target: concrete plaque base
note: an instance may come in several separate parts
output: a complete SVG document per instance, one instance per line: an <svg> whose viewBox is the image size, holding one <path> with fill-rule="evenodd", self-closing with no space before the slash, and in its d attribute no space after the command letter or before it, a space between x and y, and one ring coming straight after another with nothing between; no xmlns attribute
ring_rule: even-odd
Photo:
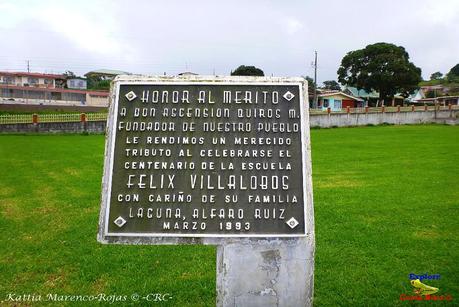
<svg viewBox="0 0 459 307"><path fill-rule="evenodd" d="M225 307L242 306L312 306L314 261L314 243L312 238L282 239L240 239L218 245L217 256L217 306Z"/></svg>

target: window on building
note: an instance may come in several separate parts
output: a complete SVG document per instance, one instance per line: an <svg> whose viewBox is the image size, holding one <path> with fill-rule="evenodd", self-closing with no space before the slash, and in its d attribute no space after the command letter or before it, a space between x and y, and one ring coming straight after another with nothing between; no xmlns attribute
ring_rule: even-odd
<svg viewBox="0 0 459 307"><path fill-rule="evenodd" d="M84 83L81 79L78 83L78 87L82 88L83 86L84 88Z"/></svg>
<svg viewBox="0 0 459 307"><path fill-rule="evenodd" d="M44 84L48 85L53 84L53 79L44 79Z"/></svg>
<svg viewBox="0 0 459 307"><path fill-rule="evenodd" d="M28 77L28 83L31 84L38 84L39 82L38 78L30 77Z"/></svg>
<svg viewBox="0 0 459 307"><path fill-rule="evenodd" d="M323 102L323 106L324 108L328 108L329 106L329 100L328 99L324 99Z"/></svg>
<svg viewBox="0 0 459 307"><path fill-rule="evenodd" d="M342 107L342 101L340 100L334 100L334 109L341 109Z"/></svg>
<svg viewBox="0 0 459 307"><path fill-rule="evenodd" d="M14 84L14 77L6 76L7 77L3 77L3 83L8 84Z"/></svg>

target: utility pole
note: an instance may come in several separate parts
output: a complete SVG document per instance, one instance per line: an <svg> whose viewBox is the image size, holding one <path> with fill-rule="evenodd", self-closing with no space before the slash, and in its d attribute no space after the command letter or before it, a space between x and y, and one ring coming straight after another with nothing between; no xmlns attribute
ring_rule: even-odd
<svg viewBox="0 0 459 307"><path fill-rule="evenodd" d="M31 73L30 72L30 62L31 61L27 60L27 72Z"/></svg>
<svg viewBox="0 0 459 307"><path fill-rule="evenodd" d="M313 108L317 108L317 51L315 51L315 58L313 66L314 66L314 83L313 104Z"/></svg>

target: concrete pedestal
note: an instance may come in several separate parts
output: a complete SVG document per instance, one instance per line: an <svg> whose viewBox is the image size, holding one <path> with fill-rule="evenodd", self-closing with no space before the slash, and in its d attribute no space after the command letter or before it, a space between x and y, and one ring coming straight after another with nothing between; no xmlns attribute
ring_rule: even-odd
<svg viewBox="0 0 459 307"><path fill-rule="evenodd" d="M309 237L289 239L242 239L229 241L218 245L217 256L217 306L225 307L240 306L246 307L251 306L312 306L314 266L314 237Z"/></svg>

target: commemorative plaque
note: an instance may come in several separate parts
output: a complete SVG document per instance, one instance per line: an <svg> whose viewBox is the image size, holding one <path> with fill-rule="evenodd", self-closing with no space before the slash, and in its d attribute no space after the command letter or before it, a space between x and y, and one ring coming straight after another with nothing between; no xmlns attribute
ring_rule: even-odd
<svg viewBox="0 0 459 307"><path fill-rule="evenodd" d="M244 78L197 78L187 79L158 77L139 80L134 78L114 81L107 139L101 215L101 236L106 237L298 237L307 235L307 182L310 178L310 167L306 167L309 137L304 86L300 79Z"/></svg>
<svg viewBox="0 0 459 307"><path fill-rule="evenodd" d="M102 243L143 244L217 244L216 305L225 307L244 306L312 306L314 266L314 228L308 108L307 103L307 84L303 79L295 78L190 76L180 77L118 76L112 84L107 131L98 240Z"/></svg>

